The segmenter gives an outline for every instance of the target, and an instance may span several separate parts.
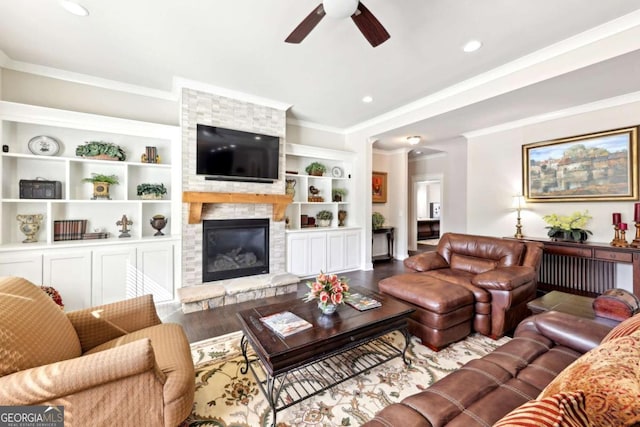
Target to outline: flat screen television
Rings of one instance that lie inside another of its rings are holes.
[[[273,182],[279,178],[279,137],[197,124],[197,152],[196,173],[210,180],[227,180],[253,182]]]

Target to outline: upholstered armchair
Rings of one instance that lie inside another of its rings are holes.
[[[0,281],[0,405],[64,405],[65,426],[175,426],[181,423],[191,411],[194,397],[194,368],[187,339],[180,325],[161,323],[150,295],[65,314],[41,289],[24,279],[15,277],[2,277]]]

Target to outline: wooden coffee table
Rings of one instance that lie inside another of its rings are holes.
[[[405,364],[410,364],[405,356],[409,341],[408,318],[415,309],[387,296],[363,289],[352,290],[373,297],[382,303],[382,307],[361,311],[345,304],[341,305],[334,315],[322,315],[315,301],[309,302],[297,301],[263,306],[238,312],[243,334],[241,345],[246,364],[242,370],[242,374],[251,369],[273,412],[273,425],[276,425],[276,413],[301,401],[396,357],[402,357]],[[268,329],[259,319],[283,311],[289,311],[310,322],[313,327],[283,338]],[[404,347],[397,346],[383,336],[393,331],[400,331],[404,336]],[[253,348],[258,358],[249,359],[248,344]]]

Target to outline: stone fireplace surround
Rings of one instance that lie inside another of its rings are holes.
[[[185,88],[182,93],[181,115],[182,149],[182,186],[183,194],[190,192],[229,193],[239,193],[259,195],[285,195],[284,190],[286,111],[270,107]],[[269,296],[297,291],[298,276],[286,273],[285,234],[285,221],[274,221],[273,205],[269,203],[218,203],[202,203],[201,219],[270,218],[269,259],[269,274],[217,281],[204,284],[202,280],[202,222],[190,223],[191,204],[183,203],[182,216],[182,285],[178,292],[184,311],[189,312]],[[209,181],[196,174],[196,127],[198,123],[278,136],[280,137],[280,178],[273,183],[261,183],[226,181]]]

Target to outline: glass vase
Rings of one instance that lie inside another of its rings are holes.
[[[329,303],[325,304],[321,303],[318,303],[318,306],[322,313],[322,314],[327,315],[334,314],[337,309],[337,305],[335,304]]]

